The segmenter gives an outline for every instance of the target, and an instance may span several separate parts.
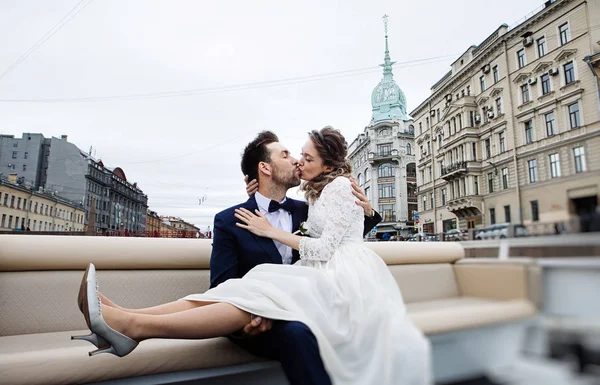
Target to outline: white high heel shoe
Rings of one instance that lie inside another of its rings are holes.
[[[110,353],[122,357],[128,354],[137,347],[138,342],[116,331],[108,326],[102,316],[101,311],[102,306],[101,301],[98,295],[98,290],[95,267],[93,264],[89,264],[86,282],[86,291],[83,297],[83,303],[84,315],[92,333],[101,338],[110,346],[101,348],[88,354],[92,356],[103,353]]]
[[[71,336],[71,340],[84,340],[91,343],[98,348],[103,348],[111,346],[103,338],[98,336],[94,333],[91,333],[88,335]],[[81,282],[77,300],[78,307],[82,313],[84,313],[83,304],[83,299],[85,295],[87,286],[87,278],[90,268],[89,264],[84,275]],[[90,328],[89,323],[86,318],[86,323],[88,323],[88,328]]]

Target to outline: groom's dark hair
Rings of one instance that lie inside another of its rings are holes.
[[[255,139],[246,146],[242,155],[241,165],[241,169],[244,175],[248,175],[248,180],[258,179],[258,166],[260,162],[270,162],[270,152],[266,146],[271,143],[279,141],[278,137],[271,131],[264,131],[259,133]]]

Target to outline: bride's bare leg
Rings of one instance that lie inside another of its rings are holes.
[[[158,315],[169,314],[191,309],[201,306],[211,304],[211,302],[192,301],[182,300],[175,301],[147,308],[133,309],[126,308],[119,306],[100,293],[98,293],[104,307],[107,306],[131,313],[139,314]]]
[[[228,335],[241,329],[249,322],[250,314],[227,303],[203,303],[208,306],[200,306],[169,314],[156,315],[131,313],[110,307],[103,308],[103,317],[110,327],[138,341],[153,338],[201,339]]]

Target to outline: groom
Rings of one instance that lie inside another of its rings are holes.
[[[297,166],[297,161],[279,141],[276,135],[269,131],[263,131],[244,150],[241,163],[242,172],[248,176],[248,180],[258,179],[258,191],[245,202],[224,210],[215,216],[213,244],[210,265],[212,288],[231,278],[240,278],[255,266],[263,263],[292,264],[299,260],[299,252],[273,240],[256,236],[249,232],[236,226],[235,209],[243,207],[252,212],[259,210],[273,226],[292,232],[296,231],[301,223],[307,219],[308,206],[305,202],[286,198],[287,189],[300,185],[300,172]],[[232,340],[240,346],[256,355],[279,361],[291,385],[332,384],[322,362],[315,336],[305,324],[299,322],[273,321],[255,317],[244,329],[241,336],[232,336]],[[357,185],[355,195],[361,200],[360,204],[370,216],[365,216],[365,234],[381,221],[381,217],[373,210]]]

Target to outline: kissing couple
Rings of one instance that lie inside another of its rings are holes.
[[[320,384],[390,384],[425,385],[431,383],[430,343],[410,320],[399,288],[383,260],[363,244],[363,236],[381,220],[360,189],[351,179],[351,166],[347,159],[347,142],[340,132],[330,127],[311,131],[298,159],[294,158],[273,132],[262,132],[244,148],[241,163],[242,171],[251,182],[247,185],[249,200],[215,215],[213,245],[211,257],[211,288],[203,294],[191,294],[177,301],[143,309],[127,309],[119,306],[100,293],[94,265],[90,264],[83,278],[78,301],[92,335],[82,337],[100,348],[89,354],[111,353],[121,357],[129,354],[141,341],[152,338],[204,339],[225,336],[254,354],[280,361],[291,385]],[[286,198],[286,190],[300,185],[307,202]]]

